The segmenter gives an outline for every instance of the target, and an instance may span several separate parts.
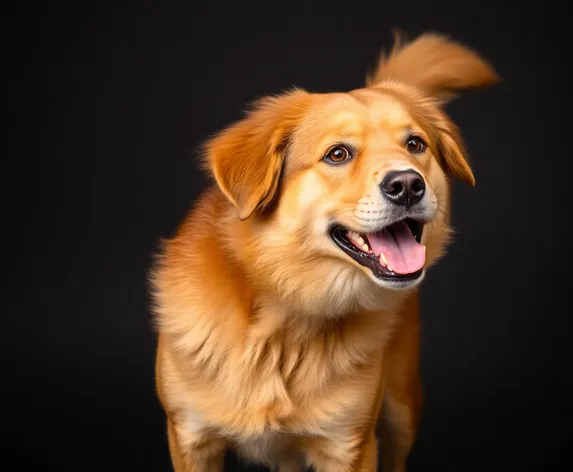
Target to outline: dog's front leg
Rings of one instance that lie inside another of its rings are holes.
[[[173,467],[175,472],[223,472],[225,449],[225,442],[221,439],[213,435],[206,432],[196,431],[192,431],[185,427],[184,423],[179,422],[174,418],[168,418],[168,434],[169,448]]]
[[[377,472],[377,444],[373,428],[363,437],[358,436],[350,437],[343,441],[323,438],[313,444],[308,453],[308,457],[316,472]]]
[[[407,459],[414,442],[418,425],[420,421],[422,405],[422,388],[419,370],[419,320],[418,295],[412,295],[403,306],[400,316],[400,321],[395,328],[395,332],[389,348],[387,379],[382,412],[379,423],[379,433],[383,468],[384,472],[402,472],[406,470]]]

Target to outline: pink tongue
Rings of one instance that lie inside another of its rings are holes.
[[[416,272],[424,266],[425,260],[425,246],[419,244],[412,235],[411,231],[405,222],[399,222],[391,226],[391,230],[387,229],[380,233],[371,233],[367,235],[371,247],[374,253],[379,256],[382,252],[388,264],[396,274],[410,274]]]

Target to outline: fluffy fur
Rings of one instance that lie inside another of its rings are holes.
[[[424,35],[409,44],[396,46],[388,57],[383,57],[365,88],[345,93],[313,94],[298,90],[257,101],[245,118],[219,133],[205,145],[204,164],[216,182],[199,200],[172,240],[166,241],[152,276],[158,337],[156,370],[158,394],[166,413],[171,456],[176,472],[220,471],[225,448],[235,448],[246,458],[278,467],[281,472],[295,472],[310,464],[319,472],[375,471],[377,466],[377,433],[382,443],[386,472],[403,472],[419,419],[422,395],[418,373],[418,317],[417,282],[399,288],[375,278],[370,270],[354,262],[330,240],[327,227],[334,221],[361,232],[379,226],[389,212],[377,186],[389,170],[413,168],[423,176],[428,190],[418,212],[426,221],[422,242],[427,246],[425,271],[443,254],[450,235],[448,173],[471,185],[475,183],[458,131],[440,106],[454,90],[487,85],[497,80],[493,69],[468,48],[437,35]],[[360,152],[345,166],[330,167],[320,160],[333,144],[347,141]],[[402,143],[409,129],[423,136],[430,146],[423,155],[411,155]]]

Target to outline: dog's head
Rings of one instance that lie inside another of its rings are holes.
[[[374,75],[368,79],[367,87],[347,93],[313,94],[299,90],[258,101],[245,118],[218,134],[206,146],[206,162],[220,189],[232,203],[252,236],[246,255],[265,280],[286,297],[296,295],[305,310],[312,310],[319,299],[322,307],[326,296],[334,313],[356,305],[374,306],[383,294],[414,287],[422,280],[425,271],[443,252],[448,240],[449,189],[447,176],[453,176],[470,185],[476,184],[459,133],[442,108],[452,91],[486,85],[497,80],[494,71],[483,59],[465,47],[436,35],[425,35],[404,46],[396,46],[388,58],[382,58]]]

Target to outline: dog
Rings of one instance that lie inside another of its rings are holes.
[[[443,255],[452,235],[449,223],[451,177],[473,186],[475,181],[460,134],[442,107],[460,90],[491,85],[499,80],[492,66],[475,51],[443,35],[426,33],[407,43],[399,39],[366,80],[365,87],[345,93],[314,94],[298,89],[257,100],[243,118],[209,139],[204,146],[201,160],[213,181],[171,239],[164,241],[151,274],[157,335],[156,378],[158,396],[166,415],[170,455],[175,472],[221,472],[226,449],[234,449],[243,457],[283,472],[298,472],[311,465],[317,472],[376,471],[380,444],[384,472],[404,472],[420,418],[423,396],[419,374],[419,304],[417,290],[428,269]]]

